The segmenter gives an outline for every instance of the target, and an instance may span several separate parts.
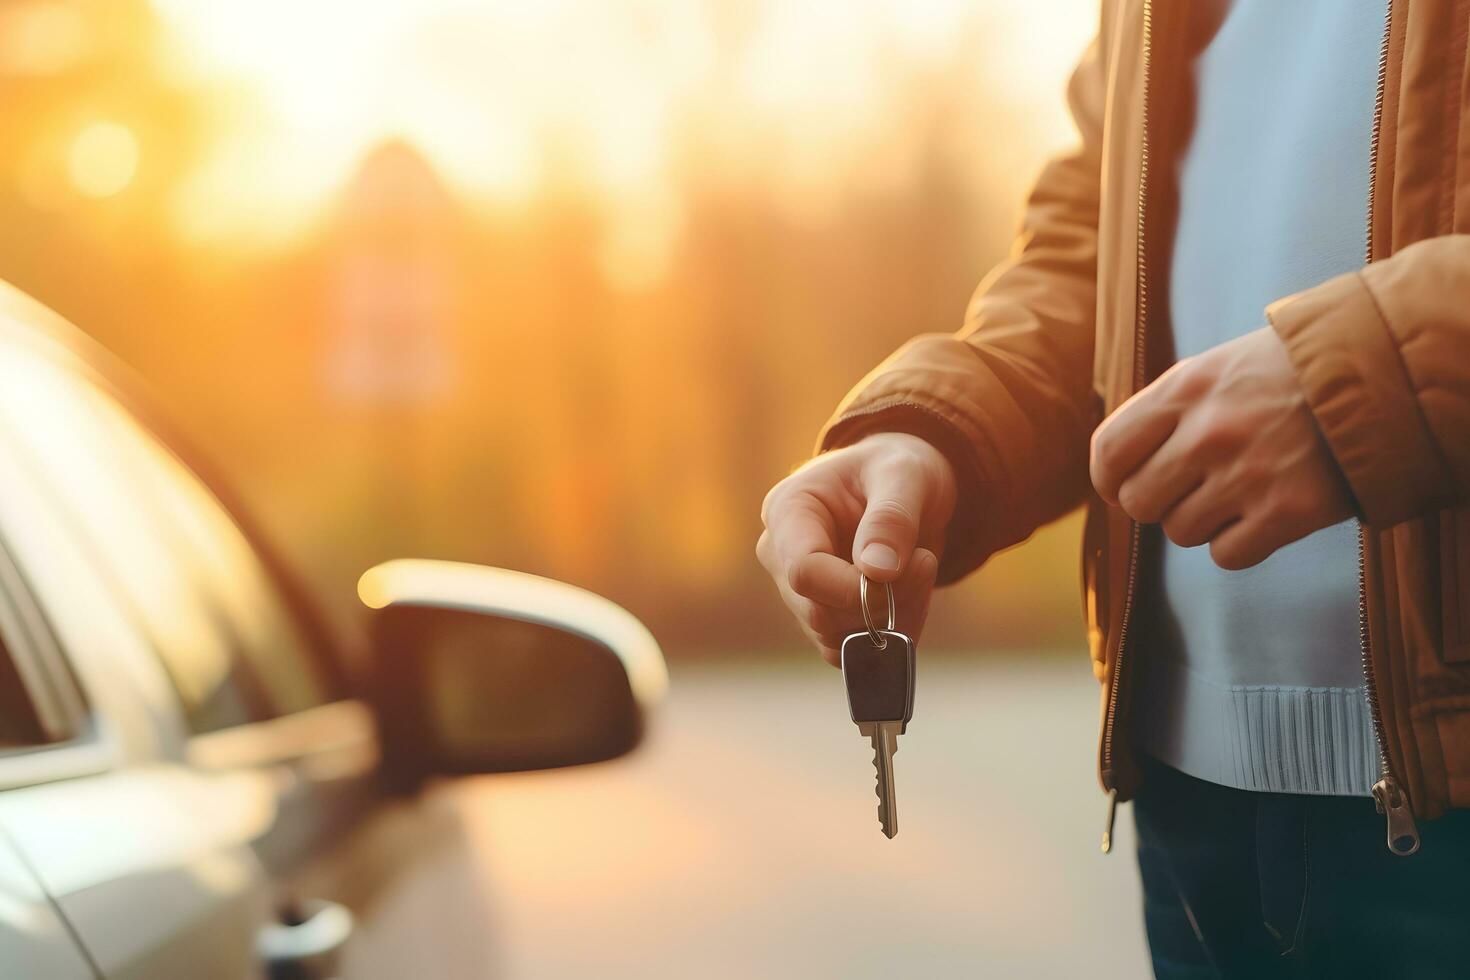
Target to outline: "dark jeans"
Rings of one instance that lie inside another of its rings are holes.
[[[1156,976],[1160,978],[1448,978],[1470,978],[1470,811],[1455,811],[1436,821],[1419,822],[1422,846],[1415,856],[1399,857],[1386,850],[1385,823],[1370,799],[1243,792],[1195,779],[1155,761],[1147,761],[1144,787],[1134,805],[1147,932]]]

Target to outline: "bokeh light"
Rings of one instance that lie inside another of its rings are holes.
[[[139,145],[130,128],[113,121],[99,121],[88,124],[80,130],[72,141],[67,156],[68,173],[76,189],[88,197],[103,198],[119,193],[131,183],[137,172],[139,161]]]

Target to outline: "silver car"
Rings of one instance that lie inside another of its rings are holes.
[[[450,774],[545,768],[612,758],[633,748],[668,680],[659,646],[637,619],[605,599],[560,583],[498,569],[431,561],[394,561],[366,571],[358,589],[367,611],[361,636],[335,636],[238,507],[162,424],[125,371],[58,316],[11,287],[0,285],[0,977],[9,978],[200,978],[484,975],[483,958],[433,965],[433,951],[484,944],[486,909],[431,890],[427,911],[419,897],[425,865],[460,866],[456,820],[419,791],[429,778]]]

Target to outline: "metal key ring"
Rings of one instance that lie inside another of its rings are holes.
[[[878,649],[886,649],[887,640],[874,625],[868,603],[869,581],[868,577],[860,572],[860,601],[864,622],[874,646]],[[894,630],[896,625],[896,604],[892,584],[884,582],[887,595],[887,624],[885,628],[890,631]]]

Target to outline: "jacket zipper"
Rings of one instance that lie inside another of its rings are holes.
[[[1393,773],[1384,737],[1385,732],[1373,668],[1367,616],[1365,531],[1360,522],[1358,530],[1358,573],[1361,663],[1365,685],[1364,689],[1379,755],[1381,777],[1371,788],[1377,812],[1385,816],[1387,848],[1396,855],[1409,856],[1419,851],[1420,839],[1410,801]]]
[[[1393,773],[1384,736],[1385,731],[1373,667],[1368,621],[1366,577],[1366,531],[1359,521],[1358,534],[1358,590],[1360,650],[1365,693],[1380,759],[1380,778],[1371,789],[1377,811],[1386,817],[1388,850],[1397,855],[1406,856],[1416,853],[1421,844],[1409,797]],[[1373,231],[1377,178],[1377,164],[1385,96],[1393,6],[1393,0],[1389,0],[1379,60],[1374,117],[1370,144],[1369,193],[1365,263],[1373,262]]]
[[[1380,759],[1381,778],[1371,787],[1376,809],[1387,818],[1387,848],[1396,855],[1407,856],[1418,852],[1420,840],[1410,800],[1392,770],[1384,737],[1385,731],[1373,668],[1367,613],[1365,531],[1360,523],[1358,538],[1358,591],[1360,652],[1365,691]],[[1152,2],[1143,0],[1142,68],[1143,72],[1142,127],[1136,242],[1137,283],[1133,383],[1135,392],[1144,384],[1148,286],[1145,244],[1146,201],[1149,183],[1149,99],[1151,78]],[[1131,522],[1126,589],[1103,732],[1102,762],[1106,772],[1113,770],[1115,726],[1123,663],[1136,586],[1140,537],[1139,524]],[[1385,94],[1393,0],[1390,0],[1380,53],[1370,151],[1369,187],[1376,188],[1378,151]],[[1117,788],[1110,784],[1101,851],[1110,853],[1117,803]],[[1375,192],[1370,190],[1367,220],[1366,261],[1371,263]]]
[[[1146,372],[1145,352],[1148,311],[1148,277],[1145,230],[1146,204],[1149,187],[1150,157],[1149,109],[1152,61],[1152,1],[1143,0],[1141,60],[1143,78],[1141,108],[1141,139],[1136,224],[1136,290],[1132,384],[1135,392],[1143,388]],[[1101,852],[1111,852],[1118,791],[1111,775],[1114,765],[1114,739],[1123,662],[1136,588],[1141,531],[1137,521],[1131,521],[1127,577],[1111,680],[1102,733],[1102,767],[1106,777],[1108,800],[1105,826],[1101,841]]]

